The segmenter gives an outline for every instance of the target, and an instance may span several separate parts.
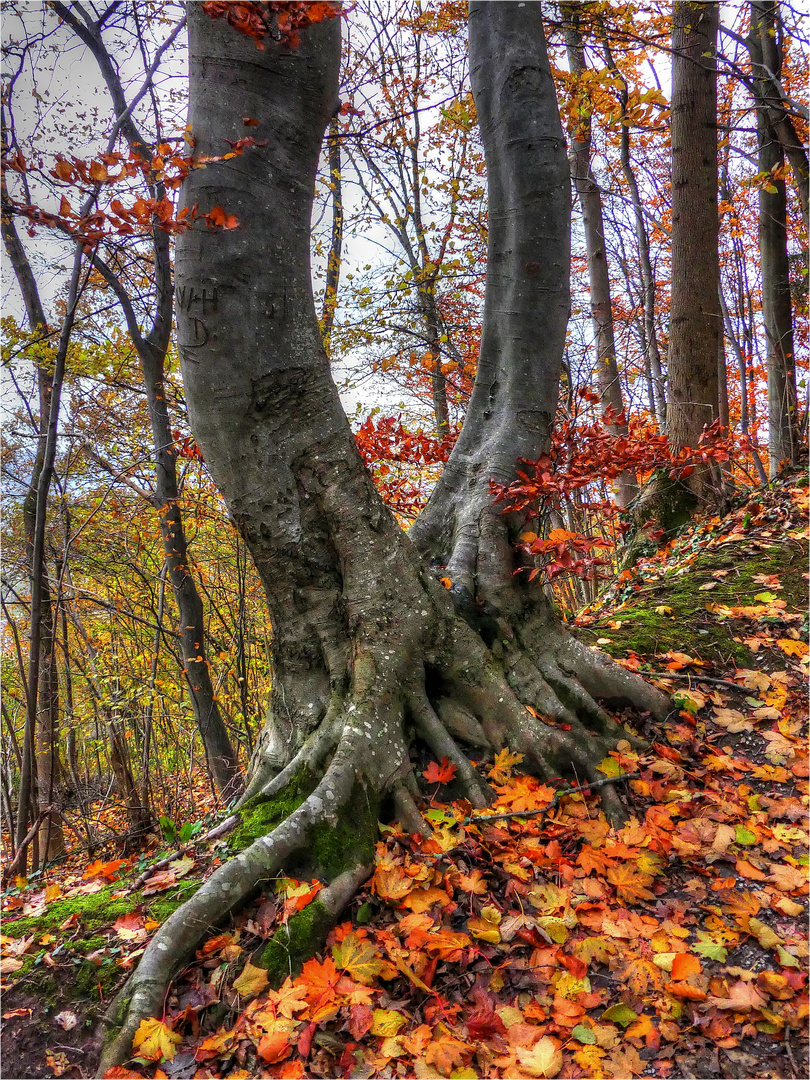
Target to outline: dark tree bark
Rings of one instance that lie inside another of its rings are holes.
[[[62,768],[58,750],[59,714],[59,686],[55,642],[54,609],[44,550],[47,499],[53,467],[61,381],[58,367],[52,371],[42,364],[36,370],[38,394],[38,437],[31,476],[22,507],[26,558],[31,588],[30,660],[27,691],[27,713],[20,781],[16,843],[20,846],[28,831],[28,826],[37,814],[43,815],[36,850],[43,862],[57,857],[65,851],[61,814],[56,810],[43,811],[52,804],[62,782]],[[2,188],[2,233],[4,245],[21,292],[29,328],[45,336],[48,332],[46,318],[34,276],[7,202],[7,188],[3,177]],[[25,872],[25,861],[20,869]]]
[[[606,427],[614,435],[626,435],[628,431],[616,354],[612,299],[606,247],[601,194],[591,166],[591,129],[590,106],[584,96],[584,106],[570,133],[570,163],[573,182],[579,196],[586,242],[592,323],[595,337],[597,356],[596,373],[603,413],[614,418]],[[576,5],[565,4],[561,6],[565,22],[565,38],[570,72],[581,81],[586,69],[585,56]],[[630,471],[617,478],[617,503],[625,509],[638,493],[636,478]]]
[[[667,433],[672,448],[696,447],[704,427],[719,417],[717,362],[722,319],[719,307],[718,213],[716,50],[718,23],[718,4],[676,0],[673,7],[672,58],[672,223],[671,244],[672,278],[670,312],[669,389]],[[697,469],[688,484],[697,495],[707,498],[712,490],[711,471]]]
[[[169,235],[155,218],[152,231],[154,266],[155,309],[151,327],[142,333],[129,293],[118,276],[97,256],[94,263],[119,300],[131,339],[140,359],[146,393],[155,459],[155,491],[144,496],[157,509],[165,560],[177,608],[179,643],[191,704],[211,773],[218,790],[227,804],[241,791],[241,772],[214,690],[206,655],[204,610],[189,563],[177,475],[177,461],[165,385],[165,364],[171,336],[173,296]],[[79,5],[77,15],[69,5],[57,2],[53,8],[93,54],[106,85],[121,129],[131,149],[141,151],[150,144],[134,123],[117,69],[104,42],[99,27]],[[150,195],[160,202],[167,192],[161,180],[150,181]],[[156,55],[155,65],[166,47],[165,43]],[[171,41],[176,35],[178,27],[167,40]]]
[[[771,480],[784,469],[796,463],[799,446],[798,419],[787,229],[787,195],[785,181],[781,173],[784,163],[784,150],[773,121],[773,110],[768,108],[769,80],[762,76],[757,82],[757,99],[762,103],[757,111],[758,162],[763,181],[759,188],[759,236],[762,282],[762,313],[766,337],[769,427],[769,468]],[[763,56],[768,55],[769,69],[777,80],[781,74],[781,52],[775,43],[777,4],[772,0],[751,3],[751,52],[755,73],[764,76]]]
[[[487,478],[512,479],[516,457],[536,455],[553,422],[567,309],[569,182],[563,138],[545,53],[539,5],[479,4],[471,6],[473,69],[490,173],[490,257],[482,361],[471,407],[473,435],[465,429],[438,499],[453,523],[447,532],[433,519],[421,536],[447,555],[472,590],[487,586],[504,607],[499,626],[513,641],[492,648],[455,612],[452,599],[381,501],[361,460],[329,370],[314,309],[309,261],[309,224],[318,153],[337,94],[340,30],[337,19],[307,28],[296,51],[266,38],[265,51],[190,5],[191,125],[198,155],[215,155],[239,132],[244,114],[259,119],[256,136],[268,144],[231,162],[191,171],[182,198],[204,211],[222,204],[241,224],[228,232],[196,227],[179,238],[177,260],[178,336],[192,427],[256,563],[273,620],[273,673],[271,710],[255,752],[242,808],[297,793],[304,801],[274,829],[228,861],[157,931],[112,1015],[117,1034],[106,1046],[104,1068],[125,1058],[139,1020],[160,1010],[168,982],[205,932],[282,867],[303,867],[329,881],[323,908],[332,917],[368,871],[379,806],[390,797],[400,820],[420,829],[409,745],[416,733],[436,755],[449,758],[472,805],[485,806],[491,794],[462,747],[514,747],[544,776],[576,771],[594,778],[596,764],[625,732],[596,703],[589,691],[631,701],[663,718],[668,700],[647,684],[564,636],[539,590],[516,585],[506,520],[492,508]],[[319,854],[323,833],[343,837],[341,859],[326,864]],[[507,617],[525,633],[545,631],[532,657]],[[535,719],[524,706],[570,724],[570,732]],[[605,807],[618,820],[623,811],[616,795]],[[472,560],[465,529],[476,527]]]

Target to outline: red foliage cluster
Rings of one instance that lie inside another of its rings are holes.
[[[207,0],[202,5],[203,10],[212,19],[225,17],[230,26],[246,35],[253,38],[258,48],[264,49],[263,40],[267,35],[291,48],[297,48],[300,42],[298,31],[314,23],[339,16],[340,8],[338,4],[314,0],[310,2],[303,0],[271,0],[263,2],[249,2],[241,0]]]
[[[404,427],[399,417],[388,416],[375,419],[369,417],[355,433],[355,439],[366,466],[371,470],[378,488],[387,504],[395,513],[410,519],[415,518],[425,501],[425,493],[421,475],[422,470],[446,463],[458,434],[455,430],[442,440],[421,431],[415,432]]]
[[[535,533],[523,533],[518,548],[528,554],[542,557],[542,564],[529,569],[529,581],[533,580],[539,574],[543,575],[544,580],[550,581],[567,574],[586,579],[595,579],[599,576],[598,567],[608,565],[607,561],[590,554],[596,548],[610,546],[608,541],[601,538],[577,533],[562,529],[553,529],[547,539],[538,538]]]
[[[209,227],[235,228],[239,223],[235,215],[226,213],[220,205],[201,215],[196,205],[183,208],[177,215],[171,198],[145,198],[139,195],[127,206],[118,198],[113,198],[106,208],[95,207],[91,213],[81,216],[73,208],[66,194],[61,194],[59,212],[54,213],[29,204],[8,204],[12,210],[29,221],[29,232],[32,236],[34,226],[60,229],[89,246],[110,235],[127,235],[156,226],[166,232],[177,233],[188,227],[198,218],[205,220]],[[56,155],[54,166],[46,172],[59,183],[58,191],[84,184],[84,191],[100,190],[141,175],[151,182],[158,182],[168,189],[177,189],[192,169],[241,155],[246,149],[267,144],[248,136],[229,144],[232,150],[221,156],[194,158],[162,142],[153,156],[144,156],[137,152],[126,154],[120,152],[104,153],[88,161],[71,156],[70,161],[61,154]],[[20,173],[41,172],[45,169],[43,161],[29,162],[18,152],[2,161],[3,167]]]
[[[183,436],[179,430],[174,430],[172,433],[175,446],[175,451],[178,457],[190,460],[205,461],[202,452],[192,436]]]
[[[525,512],[527,518],[544,513],[574,492],[602,480],[611,480],[628,471],[634,473],[642,481],[658,470],[666,470],[672,479],[685,479],[698,465],[729,460],[733,452],[749,449],[748,437],[723,434],[718,421],[705,429],[697,447],[673,451],[666,438],[649,423],[635,419],[629,420],[629,433],[617,435],[609,430],[610,425],[625,424],[625,417],[608,413],[600,420],[583,424],[575,418],[564,421],[555,430],[550,451],[531,461],[521,460],[517,480],[507,485],[490,483],[496,502],[504,502],[503,513]],[[583,553],[608,544],[601,538],[558,529],[546,540],[539,539],[534,533],[526,533],[518,547],[528,554],[547,557],[544,565],[530,569],[530,581],[541,572],[547,581],[566,573],[585,578],[594,578],[605,561]],[[610,516],[621,512],[615,504],[600,503],[600,508]],[[620,531],[630,527],[625,523],[617,523]],[[580,395],[587,398],[590,391],[584,390]]]

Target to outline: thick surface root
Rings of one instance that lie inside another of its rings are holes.
[[[601,778],[596,768],[618,741],[632,737],[597,704],[596,696],[627,701],[660,720],[667,714],[668,700],[640,679],[560,632],[534,660],[516,641],[507,642],[497,658],[468,626],[451,618],[440,646],[428,662],[391,664],[389,655],[357,654],[355,683],[346,698],[334,694],[319,725],[280,771],[271,776],[258,760],[240,805],[243,809],[284,796],[305,768],[315,786],[291,813],[220,867],[188,902],[162,925],[146,949],[138,967],[106,1017],[111,1030],[103,1054],[100,1074],[130,1057],[133,1036],[142,1020],[160,1014],[171,980],[191,958],[206,934],[253,896],[262,884],[292,866],[313,866],[316,830],[328,830],[340,845],[341,828],[357,831],[358,798],[375,808],[369,820],[376,824],[378,800],[388,794],[401,825],[414,832],[424,832],[409,752],[410,739],[417,734],[437,758],[446,758],[456,766],[456,779],[473,807],[487,807],[494,794],[471,763],[465,745],[496,752],[506,747],[525,756],[528,765],[542,777],[568,776],[580,783]],[[337,913],[370,873],[369,860],[347,844],[344,855],[348,864],[333,873],[322,898]],[[601,788],[602,805],[610,822],[619,825],[625,811],[614,789]]]

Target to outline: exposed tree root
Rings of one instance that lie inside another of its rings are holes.
[[[313,867],[314,838],[321,829],[339,836],[341,824],[358,821],[358,799],[376,807],[381,796],[390,795],[396,815],[407,830],[426,832],[416,804],[418,793],[408,751],[414,729],[436,756],[448,758],[457,768],[457,780],[474,808],[486,807],[493,797],[490,788],[473,767],[463,746],[520,751],[541,776],[575,775],[581,783],[603,779],[596,770],[600,760],[627,734],[597,703],[592,694],[628,700],[659,718],[667,713],[667,699],[636,676],[612,665],[597,653],[560,634],[555,642],[547,639],[540,659],[534,663],[516,642],[508,642],[497,658],[466,625],[450,615],[443,589],[429,590],[441,611],[443,631],[427,663],[364,649],[356,649],[354,683],[346,697],[334,692],[320,724],[274,776],[259,757],[240,805],[244,808],[284,796],[303,766],[316,778],[314,788],[286,818],[229,860],[159,929],[105,1020],[111,1029],[102,1058],[101,1073],[129,1058],[133,1036],[143,1018],[160,1015],[171,980],[193,955],[206,934],[253,896],[261,884],[293,866]],[[338,912],[368,875],[368,858],[347,850],[346,865],[336,872],[320,900]],[[602,807],[613,824],[624,820],[623,804],[611,786],[601,788]],[[551,721],[548,725],[527,709],[526,704]]]

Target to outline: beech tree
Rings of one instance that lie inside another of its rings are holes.
[[[672,272],[669,354],[669,392],[667,434],[673,448],[696,447],[703,429],[719,417],[717,358],[722,327],[718,296],[719,274],[718,244],[717,103],[716,57],[719,5],[676,0],[673,7],[672,51]],[[696,494],[709,494],[712,483],[707,469],[695,471],[689,482]]]
[[[315,949],[318,933],[369,873],[378,817],[388,803],[407,829],[420,829],[409,749],[416,736],[457,767],[457,777],[473,807],[487,805],[490,790],[471,764],[465,748],[512,748],[544,776],[576,773],[595,781],[597,764],[627,733],[597,704],[597,698],[623,700],[662,721],[669,701],[644,681],[574,640],[558,622],[539,584],[521,573],[513,545],[524,523],[493,506],[489,480],[511,481],[518,458],[534,457],[548,445],[556,406],[568,307],[570,181],[563,135],[546,53],[540,6],[475,2],[470,5],[469,30],[473,89],[487,160],[489,195],[489,250],[483,335],[477,377],[462,434],[425,511],[406,537],[382,502],[362,462],[330,373],[315,312],[310,274],[309,231],[315,176],[325,128],[338,107],[340,20],[332,17],[290,32],[290,8],[322,16],[329,5],[284,5],[284,24],[272,13],[283,5],[254,6],[248,31],[260,37],[262,20],[270,25],[260,45],[208,12],[227,14],[230,4],[189,5],[190,119],[199,164],[239,137],[248,119],[257,142],[249,154],[191,171],[182,189],[185,206],[223,207],[227,216],[221,229],[192,228],[178,238],[176,269],[178,339],[192,428],[262,579],[273,624],[272,703],[253,758],[241,807],[242,829],[256,839],[221,866],[157,932],[109,1017],[116,1035],[107,1042],[103,1068],[125,1059],[141,1019],[160,1012],[168,982],[205,934],[274,873],[305,869],[328,883],[307,918],[306,947]],[[622,803],[609,785],[602,800],[613,821],[622,818]]]

